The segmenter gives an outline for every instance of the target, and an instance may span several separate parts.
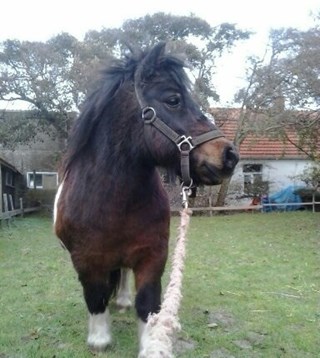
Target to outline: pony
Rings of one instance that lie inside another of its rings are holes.
[[[170,217],[169,201],[158,171],[158,166],[174,170],[182,179],[184,187],[190,188],[200,184],[213,185],[221,183],[222,179],[231,176],[240,157],[232,142],[228,141],[212,121],[202,112],[193,95],[192,87],[185,70],[185,60],[165,49],[167,44],[162,42],[149,49],[128,55],[115,61],[102,72],[100,80],[86,100],[72,130],[61,166],[61,182],[56,195],[54,207],[54,225],[56,234],[70,254],[73,265],[83,289],[84,298],[89,312],[87,345],[94,351],[104,351],[111,342],[110,312],[108,307],[110,298],[118,291],[117,302],[122,307],[131,306],[127,283],[128,270],[132,270],[136,289],[135,306],[139,329],[139,351],[142,356],[147,339],[145,328],[149,314],[159,312],[161,304],[161,279],[167,261]]]

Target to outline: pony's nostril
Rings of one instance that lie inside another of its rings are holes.
[[[237,151],[234,146],[230,146],[224,149],[224,164],[225,168],[230,169],[234,169],[239,160],[239,156]]]

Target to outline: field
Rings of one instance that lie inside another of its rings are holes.
[[[182,328],[175,346],[177,357],[203,358],[262,357],[283,357],[296,358],[319,357],[320,347],[319,329],[320,313],[320,213],[297,212],[293,213],[247,214],[222,215],[211,217],[192,217],[188,236],[187,253],[180,318]],[[87,312],[83,301],[81,288],[66,251],[62,250],[54,236],[50,218],[31,215],[23,219],[16,219],[9,228],[4,226],[0,231],[0,358],[54,358],[86,358],[94,355],[86,349]],[[111,303],[114,345],[100,357],[134,358],[138,351],[135,314],[133,310],[124,315],[117,312],[115,306]],[[172,224],[172,245],[180,219],[174,218]],[[168,277],[167,272],[164,278],[164,288]]]

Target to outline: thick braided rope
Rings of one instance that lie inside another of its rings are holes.
[[[178,316],[178,312],[182,296],[181,291],[184,266],[185,252],[186,232],[187,232],[192,212],[190,209],[186,208],[180,212],[181,218],[181,222],[178,233],[176,245],[173,255],[172,262],[172,269],[169,282],[165,292],[161,309],[159,313],[151,315],[148,320],[145,333],[147,336],[146,342],[148,342],[148,346],[144,348],[143,353],[139,355],[139,358],[170,358],[174,357],[173,352],[173,342],[176,332],[181,329]]]

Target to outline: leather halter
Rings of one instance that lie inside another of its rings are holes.
[[[185,187],[192,188],[193,181],[190,175],[190,152],[196,147],[210,140],[219,138],[224,136],[221,131],[217,129],[207,132],[193,138],[191,136],[181,135],[176,132],[172,129],[160,119],[157,116],[155,109],[152,107],[147,106],[147,107],[142,108],[142,118],[144,121],[145,126],[148,125],[152,125],[173,142],[175,143],[179,150],[181,154],[181,173],[183,185]]]
[[[144,126],[152,125],[153,126],[169,139],[176,144],[181,154],[181,164],[182,187],[185,188],[181,191],[186,194],[186,191],[192,187],[193,181],[190,175],[190,152],[196,147],[210,140],[219,138],[225,136],[217,129],[204,133],[194,138],[190,136],[178,134],[160,119],[157,116],[155,109],[147,104],[143,95],[140,83],[143,70],[146,59],[145,58],[135,71],[134,78],[134,83],[135,93],[142,112],[142,118],[144,121]]]

